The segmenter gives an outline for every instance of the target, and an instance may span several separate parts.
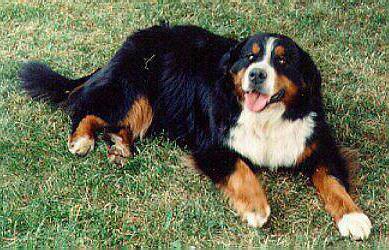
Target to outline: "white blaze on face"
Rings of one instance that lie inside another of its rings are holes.
[[[269,37],[266,42],[265,47],[265,49],[263,57],[261,61],[253,63],[247,68],[243,77],[243,82],[242,87],[243,91],[248,92],[251,90],[251,83],[249,79],[249,74],[251,70],[256,69],[260,69],[265,70],[267,74],[267,78],[263,85],[264,94],[271,95],[269,96],[273,95],[276,75],[275,69],[270,65],[272,52],[274,48],[274,43],[277,39],[273,37]]]

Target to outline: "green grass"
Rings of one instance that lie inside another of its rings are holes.
[[[60,246],[96,246],[122,244],[133,246],[309,246],[388,246],[389,225],[388,167],[389,163],[388,95],[388,8],[384,1],[327,1],[305,4],[298,1],[286,1],[270,3],[215,3],[200,1],[193,3],[144,3],[109,1],[94,4],[69,1],[62,3],[33,0],[26,3],[0,1],[0,184],[1,188],[0,246],[32,246],[37,245]],[[164,19],[174,24],[196,24],[222,35],[241,38],[258,31],[283,33],[292,37],[314,57],[322,72],[324,97],[330,123],[336,130],[340,144],[357,149],[361,154],[362,171],[358,176],[362,183],[357,201],[370,217],[374,225],[371,237],[366,242],[354,242],[340,237],[330,217],[325,211],[313,188],[306,185],[307,180],[303,175],[290,176],[286,174],[264,171],[259,175],[266,187],[272,210],[271,221],[262,229],[252,229],[243,224],[210,182],[193,170],[183,167],[179,159],[183,151],[162,137],[148,140],[138,143],[136,156],[122,170],[107,162],[105,145],[101,143],[87,158],[78,158],[67,152],[66,141],[70,125],[67,115],[43,103],[33,102],[20,92],[17,71],[24,60],[42,60],[66,76],[79,77],[106,63],[131,31],[155,24]]]

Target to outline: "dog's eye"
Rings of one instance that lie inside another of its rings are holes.
[[[255,55],[253,54],[251,54],[247,56],[249,61],[251,62],[254,61],[255,57]]]
[[[286,58],[283,56],[282,56],[278,58],[278,62],[282,65],[286,64]]]

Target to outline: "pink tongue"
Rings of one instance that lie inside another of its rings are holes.
[[[263,94],[252,92],[253,93],[249,93],[245,94],[245,99],[244,103],[246,107],[250,110],[254,112],[258,112],[264,109],[267,103],[270,99],[270,96],[265,95]]]

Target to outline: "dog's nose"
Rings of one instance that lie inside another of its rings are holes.
[[[267,78],[267,74],[265,70],[257,68],[253,69],[249,72],[249,78],[252,82],[256,84],[260,84],[264,82],[265,82],[266,78]]]

